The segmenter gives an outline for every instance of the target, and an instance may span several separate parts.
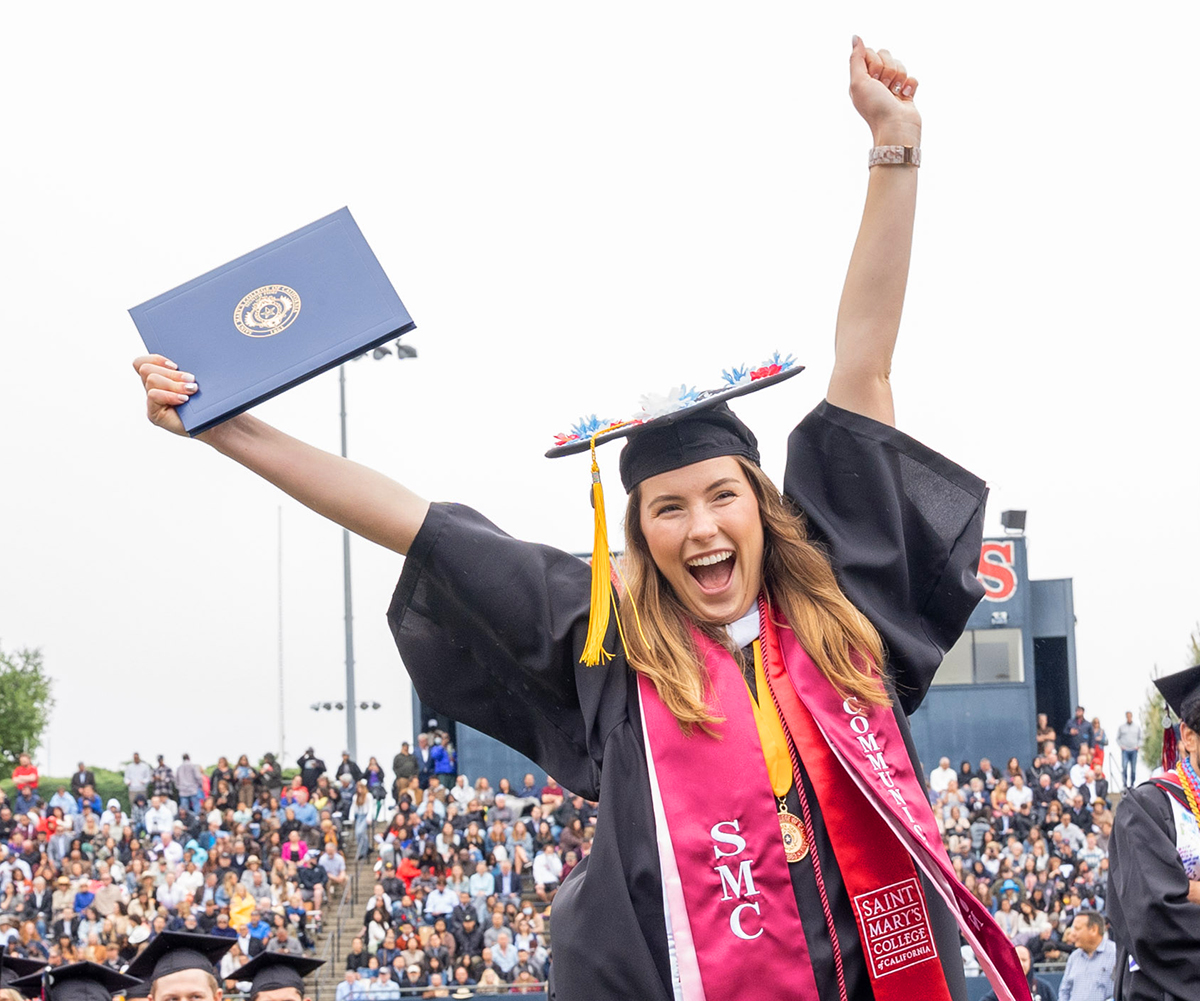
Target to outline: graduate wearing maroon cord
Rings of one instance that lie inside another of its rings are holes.
[[[895,429],[889,373],[908,275],[922,122],[912,100],[918,83],[891,53],[870,50],[855,36],[850,59],[850,97],[873,134],[866,203],[837,318],[835,363],[825,400],[791,434],[782,497],[761,472],[754,435],[715,397],[609,436],[631,437],[621,457],[622,481],[630,491],[625,562],[630,592],[604,630],[608,579],[601,580],[594,607],[589,568],[567,553],[513,540],[470,508],[430,503],[378,473],[310,447],[245,414],[197,436],[342,526],[408,557],[388,615],[398,646],[424,702],[527,753],[570,790],[602,803],[593,847],[556,896],[552,993],[562,999],[824,998],[889,1000],[966,998],[958,932],[974,942],[999,998],[1029,997],[1016,955],[990,918],[953,878],[924,795],[907,722],[983,591],[975,578],[986,490],[982,481]],[[159,355],[135,359],[152,423],[182,434],[175,408],[197,390],[194,377]]]

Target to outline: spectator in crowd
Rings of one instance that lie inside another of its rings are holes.
[[[1090,745],[1092,741],[1092,724],[1086,719],[1084,707],[1077,706],[1073,717],[1064,724],[1063,731],[1064,744],[1067,748],[1070,757],[1077,756],[1082,745],[1086,744]]]
[[[204,776],[203,771],[191,761],[189,754],[184,753],[179,767],[174,774],[175,782],[179,797],[180,807],[193,815],[198,811],[202,801]]]
[[[430,756],[433,763],[433,774],[440,776],[444,785],[449,785],[449,781],[456,773],[456,766],[454,754],[444,734],[439,733],[434,736],[433,745]]]
[[[363,778],[363,772],[359,765],[353,761],[349,752],[344,750],[341,755],[341,760],[335,772],[335,779],[339,778],[343,775],[349,775],[353,785],[357,785],[359,781]]]
[[[335,994],[335,1001],[358,1001],[367,996],[367,990],[359,988],[360,980],[357,970],[347,967],[344,973],[343,981],[338,984]]]
[[[313,748],[309,747],[300,757],[297,762],[300,772],[300,784],[311,793],[316,787],[318,778],[326,772],[325,762],[315,755]]]
[[[131,800],[139,795],[146,795],[152,776],[152,771],[149,765],[142,761],[138,752],[134,752],[131,761],[127,766],[124,773],[124,783],[127,788]]]
[[[364,780],[358,779],[348,813],[354,828],[357,852],[356,858],[360,860],[366,858],[370,851],[370,827],[374,814],[374,801]]]
[[[418,780],[419,788],[423,789],[427,787],[429,779],[434,773],[433,746],[427,733],[420,733],[417,737],[417,745],[415,753],[418,769]]]
[[[400,751],[394,756],[392,764],[394,776],[394,788],[397,800],[399,799],[399,792],[402,788],[406,788],[410,780],[417,777],[419,773],[419,767],[416,756],[411,753],[409,742],[402,742]]]
[[[929,780],[929,785],[931,793],[939,795],[945,791],[950,781],[955,780],[955,773],[950,766],[950,758],[942,757],[939,762],[939,766],[930,773]]]
[[[352,941],[350,950],[346,957],[345,966],[346,971],[358,971],[366,968],[369,955],[365,947],[363,938],[357,935]]]
[[[64,817],[72,816],[80,812],[78,803],[75,798],[67,789],[66,785],[59,785],[47,804],[51,810],[56,809],[61,810]]]
[[[165,762],[164,755],[160,754],[157,757],[157,764],[151,775],[151,792],[164,800],[173,799],[176,794],[174,772]]]
[[[312,903],[315,910],[320,911],[323,906],[325,891],[325,886],[328,881],[327,871],[321,866],[316,864],[317,852],[310,851],[304,856],[295,872],[295,882],[302,900]]]
[[[1098,771],[1104,769],[1105,749],[1109,741],[1098,717],[1092,719],[1092,735],[1090,743],[1092,750],[1092,767]]]
[[[1107,936],[1103,917],[1093,911],[1082,911],[1075,916],[1072,924],[1075,948],[1068,959],[1059,991],[1060,1001],[1105,1001],[1112,997],[1116,956],[1115,946]]]
[[[80,761],[77,765],[77,770],[72,776],[70,782],[70,787],[72,794],[78,796],[79,792],[86,786],[95,788],[95,777],[93,770],[87,768],[84,762]]]
[[[512,943],[510,934],[506,929],[498,932],[496,944],[492,948],[492,958],[501,975],[507,980],[511,980],[513,970],[519,960],[518,951]]]
[[[158,795],[153,795],[150,799],[149,807],[142,816],[142,825],[147,834],[152,840],[165,833],[170,832],[173,828],[175,817],[163,798]]]
[[[533,865],[533,879],[538,897],[547,902],[552,901],[557,891],[562,874],[562,862],[553,845],[546,845],[542,853],[535,857]]]
[[[284,953],[296,956],[303,956],[304,950],[298,939],[292,935],[291,930],[287,924],[281,924],[276,928],[267,945],[265,951],[270,952]]]
[[[1122,783],[1126,789],[1131,789],[1136,785],[1137,763],[1138,756],[1143,740],[1142,726],[1134,720],[1134,714],[1128,710],[1125,714],[1125,721],[1118,727],[1116,740],[1122,756],[1121,767]]]
[[[17,787],[25,786],[35,794],[39,792],[39,776],[38,769],[32,763],[30,755],[21,752],[18,757],[18,765],[12,770],[11,779]]]
[[[337,841],[327,841],[318,862],[325,871],[330,888],[337,888],[344,887],[348,877],[345,859],[338,850]]]

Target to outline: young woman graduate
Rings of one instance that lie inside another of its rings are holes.
[[[1165,999],[1200,1001],[1200,665],[1154,681],[1169,707],[1180,718],[1178,749],[1169,730],[1164,734],[1163,773],[1128,792],[1117,807],[1109,848],[1110,875],[1107,905],[1118,950],[1115,997],[1120,1001],[1161,1001]]]
[[[980,480],[895,429],[888,374],[908,275],[922,121],[912,101],[918,83],[887,50],[871,51],[856,36],[850,60],[851,98],[873,133],[866,206],[842,296],[836,327],[836,359],[826,398],[790,435],[783,496],[760,471],[756,440],[723,401],[799,373],[790,360],[728,374],[726,388],[710,394],[679,392],[626,422],[581,427],[549,454],[588,448],[611,437],[629,437],[619,462],[628,500],[624,595],[614,612],[599,468],[593,463],[597,545],[592,569],[568,553],[514,540],[470,508],[427,502],[379,474],[311,448],[244,414],[198,436],[333,520],[408,557],[388,614],[398,647],[424,702],[521,750],[574,792],[602,803],[591,854],[566,878],[555,900],[552,990],[562,999],[854,999],[947,1001],[967,997],[958,932],[974,945],[1000,999],[1029,998],[1021,966],[994,921],[954,877],[926,799],[907,722],[983,591],[976,579],[985,488]],[[152,422],[182,434],[174,407],[195,391],[193,378],[159,356],[137,358]]]

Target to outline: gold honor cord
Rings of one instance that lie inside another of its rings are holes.
[[[808,844],[801,821],[787,809],[786,796],[793,783],[792,765],[782,722],[767,685],[760,641],[755,639],[753,647],[756,690],[761,696],[766,692],[766,697],[762,704],[748,692],[773,793],[778,803],[778,816],[787,862],[792,863],[801,861],[808,854]]]

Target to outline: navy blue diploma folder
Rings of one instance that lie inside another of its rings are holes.
[[[195,435],[285,390],[416,327],[347,208],[343,209],[129,310],[148,350],[165,356],[196,377],[200,389],[177,410],[188,433]]]

